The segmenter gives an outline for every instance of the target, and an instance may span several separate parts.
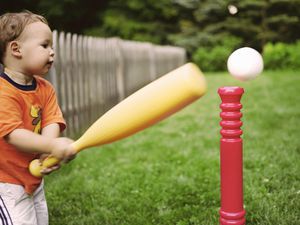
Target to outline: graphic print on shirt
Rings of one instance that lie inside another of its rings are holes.
[[[36,133],[41,134],[41,125],[42,109],[38,106],[31,106],[30,114],[33,119],[32,121],[32,125],[35,126],[33,132]]]

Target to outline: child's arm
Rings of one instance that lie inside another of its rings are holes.
[[[15,146],[20,150],[24,152],[33,153],[43,153],[50,154],[55,157],[61,160],[66,161],[73,158],[76,153],[74,149],[69,145],[74,141],[67,138],[59,138],[47,137],[35,133],[25,129],[16,129],[9,134],[5,138],[7,142]],[[47,128],[46,131],[47,133]]]
[[[52,138],[56,138],[60,136],[60,129],[59,124],[55,123],[51,124],[50,124],[43,128],[41,134],[43,136]]]

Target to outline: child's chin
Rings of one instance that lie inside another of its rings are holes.
[[[41,74],[39,75],[43,76],[47,74],[50,70],[51,67],[48,67],[39,73]]]
[[[39,73],[35,73],[35,75],[43,77],[44,76],[50,71],[48,70],[46,71],[40,71]]]

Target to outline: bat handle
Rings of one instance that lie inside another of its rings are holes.
[[[41,177],[44,175],[41,172],[43,169],[51,167],[59,163],[60,161],[56,158],[52,156],[48,156],[50,157],[45,158],[41,163],[39,159],[32,160],[29,166],[29,170],[32,175],[36,177]]]
[[[29,169],[30,173],[34,176],[39,178],[43,176],[43,175],[41,172],[43,169],[51,167],[59,163],[60,161],[60,160],[52,156],[49,156],[42,161],[42,162],[38,159],[36,159],[30,162]],[[78,154],[78,152],[83,149],[79,147],[78,142],[77,140],[75,143],[74,141],[71,145],[75,150]]]

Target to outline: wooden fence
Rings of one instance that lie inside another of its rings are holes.
[[[68,125],[67,135],[73,136],[79,134],[93,122],[102,114],[114,105],[138,89],[162,75],[185,63],[185,50],[178,47],[153,45],[149,43],[138,42],[122,40],[118,38],[98,38],[54,31],[53,36],[55,55],[55,62],[47,77],[52,83],[57,91],[59,102]]]

